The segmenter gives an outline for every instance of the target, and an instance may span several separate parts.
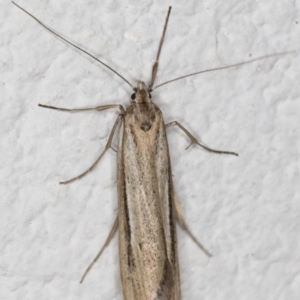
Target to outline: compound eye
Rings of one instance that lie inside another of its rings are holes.
[[[135,100],[136,96],[136,93],[134,93],[131,95],[131,99],[134,100]]]

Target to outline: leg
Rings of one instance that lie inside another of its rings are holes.
[[[201,244],[191,232],[186,223],[184,219],[183,212],[181,206],[174,188],[173,187],[174,195],[174,199],[175,209],[177,220],[180,226],[190,237],[205,254],[210,257],[212,256],[208,250]]]
[[[91,108],[73,109],[62,108],[58,107],[41,104],[38,104],[38,106],[46,108],[58,110],[62,111],[75,112],[90,111],[94,110],[99,111],[101,111],[114,108],[118,108],[120,109],[122,114],[124,113],[124,108],[121,106],[123,105],[115,104],[99,106]]]
[[[166,128],[168,128],[172,126],[177,126],[189,137],[191,142],[189,146],[185,149],[188,149],[192,144],[196,144],[207,150],[207,151],[222,154],[228,154],[238,156],[238,154],[234,152],[218,150],[210,148],[199,142],[197,140],[190,132],[179,123],[176,120],[165,125]]]
[[[97,261],[106,247],[108,246],[116,231],[118,227],[118,215],[117,217],[110,232],[108,237],[107,238],[106,242],[104,244],[101,248],[99,252],[90,264],[86,270],[81,278],[80,282],[81,284],[92,267]]]
[[[106,152],[111,146],[112,140],[117,127],[123,115],[119,115],[114,125],[109,137],[108,141],[104,150],[101,154],[89,169],[84,172],[78,176],[66,181],[60,182],[60,184],[67,184],[72,182],[83,177],[84,176],[94,168],[98,162],[99,162]]]

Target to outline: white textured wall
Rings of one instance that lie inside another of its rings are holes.
[[[130,88],[112,73],[47,32],[36,22],[6,0],[0,2],[0,62],[1,124],[0,187],[0,299],[42,300],[47,299],[122,299],[119,275],[117,241],[116,236],[83,284],[78,283],[83,272],[106,238],[117,212],[116,171],[116,154],[111,150],[90,175],[67,186],[60,186],[58,182],[76,175],[85,170],[102,151],[113,123],[117,116],[117,111],[71,114],[38,108],[38,102],[65,107],[86,107],[112,103],[128,106],[131,93]],[[190,226],[195,234],[215,256],[209,260],[179,228],[178,236],[183,300],[300,300],[300,125],[300,56],[296,54],[266,60],[239,68],[210,73],[176,82],[153,92],[153,99],[162,109],[166,121],[178,120],[211,147],[236,151],[239,157],[211,154],[197,147],[184,151],[189,142],[183,134],[174,128],[169,133],[174,181]],[[148,82],[168,5],[173,7],[156,83],[198,70],[231,64],[266,54],[300,48],[300,0],[283,0],[175,1],[154,0],[138,1],[18,0],[19,3],[52,28],[115,68],[132,82],[142,79]]]

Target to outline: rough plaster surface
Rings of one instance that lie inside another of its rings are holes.
[[[1,146],[0,251],[0,299],[42,300],[47,299],[122,299],[119,275],[117,240],[116,236],[83,284],[79,284],[80,277],[106,238],[117,212],[116,171],[116,154],[110,150],[94,171],[79,181],[66,186],[58,185],[59,181],[77,175],[91,165],[104,147],[118,111],[72,114],[38,108],[38,102],[65,107],[87,107],[111,103],[129,104],[131,90],[124,82],[103,67],[57,39],[7,0],[0,2],[0,40]],[[191,229],[214,255],[208,259],[179,228],[178,232],[183,300],[300,300],[300,155],[300,84],[300,55],[296,54],[266,60],[239,68],[210,73],[175,82],[153,92],[153,99],[163,110],[166,122],[178,120],[211,147],[236,151],[239,157],[211,154],[197,147],[184,151],[189,141],[175,128],[168,131],[175,184]],[[300,2],[287,0],[259,1],[248,0],[210,1],[123,1],[19,0],[18,2],[50,27],[115,68],[133,83],[140,79],[148,81],[168,5],[174,5],[162,54],[157,83],[195,71],[230,64],[271,53],[300,48]]]

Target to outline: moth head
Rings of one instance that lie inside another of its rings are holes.
[[[148,89],[148,88],[143,81],[138,81],[137,87],[135,89],[134,87],[134,92],[131,96],[132,101],[136,103],[150,103],[151,101],[151,95]]]

